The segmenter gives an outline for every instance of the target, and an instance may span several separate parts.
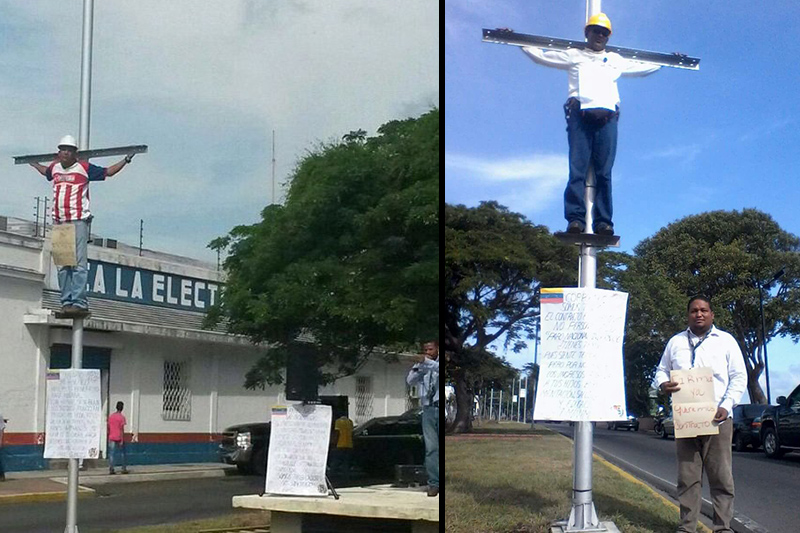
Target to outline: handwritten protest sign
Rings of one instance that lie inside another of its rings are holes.
[[[627,416],[625,397],[622,351],[627,301],[627,293],[596,289],[575,288],[541,289],[541,353],[539,382],[533,418],[541,420],[588,421],[611,421],[623,419]]]
[[[272,409],[269,449],[265,493],[318,496],[327,494],[327,486],[325,477],[332,419],[332,410],[330,406],[313,404],[299,405],[277,406]]]
[[[713,377],[713,370],[707,367],[679,370],[671,370],[670,375],[671,380],[680,384],[681,390],[672,394],[673,416],[675,431],[675,438],[687,438],[702,435],[714,435],[719,433],[718,427],[712,422],[717,409],[717,403],[714,398]]]
[[[52,227],[51,236],[53,259],[56,265],[64,267],[77,265],[76,254],[76,236],[74,224],[57,224]]]
[[[68,369],[48,372],[47,377],[47,400],[46,429],[44,458],[77,459],[95,459],[99,457],[102,416],[101,407],[100,370],[88,370]]]

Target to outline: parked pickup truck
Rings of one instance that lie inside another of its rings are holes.
[[[777,398],[778,406],[768,406],[761,415],[761,426],[760,430],[761,440],[764,452],[769,458],[780,458],[787,450],[800,450],[800,385],[798,385],[788,397],[781,396]]]
[[[240,424],[228,427],[224,430],[218,452],[221,462],[236,465],[240,473],[265,475],[271,423],[266,421]],[[348,414],[348,396],[320,396],[320,403],[332,406],[332,422],[344,414]]]

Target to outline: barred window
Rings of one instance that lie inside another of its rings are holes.
[[[356,404],[355,423],[357,424],[365,422],[373,417],[373,399],[372,376],[356,376]]]
[[[168,361],[164,361],[163,386],[163,395],[162,418],[166,420],[187,421],[191,420],[191,391],[189,387],[189,362]]]
[[[406,404],[406,410],[408,410],[419,407],[420,403],[418,387],[416,385],[412,386],[407,385]]]

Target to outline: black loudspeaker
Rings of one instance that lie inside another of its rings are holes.
[[[311,348],[296,344],[289,347],[286,371],[286,399],[294,401],[318,401],[319,373],[315,351]]]

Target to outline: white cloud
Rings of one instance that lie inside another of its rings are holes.
[[[290,175],[298,159],[319,142],[338,138],[352,130],[365,129],[372,136],[383,122],[421,114],[439,103],[439,6],[430,0],[408,0],[401,5],[365,0],[314,1],[206,0],[139,0],[135,2],[99,2],[95,4],[91,147],[149,144],[150,151],[108,183],[92,187],[93,210],[98,216],[96,228],[106,236],[138,242],[138,220],[143,217],[151,232],[145,246],[209,258],[205,243],[236,225],[254,222],[271,197],[271,134],[276,130],[277,179],[282,182]],[[6,127],[0,133],[0,170],[10,188],[5,190],[1,214],[30,217],[35,197],[49,192],[32,169],[12,166],[10,156],[48,151],[65,132],[77,135],[80,81],[81,2],[58,3],[6,0],[1,34],[6,45],[0,52],[5,74],[0,80],[0,110]],[[185,221],[181,235],[174,235],[175,220]]]
[[[523,158],[488,159],[449,153],[445,154],[445,163],[448,179],[476,181],[493,192],[492,197],[500,203],[516,211],[525,213],[542,211],[555,201],[563,191],[568,174],[568,160],[566,155],[548,154],[531,156]]]

